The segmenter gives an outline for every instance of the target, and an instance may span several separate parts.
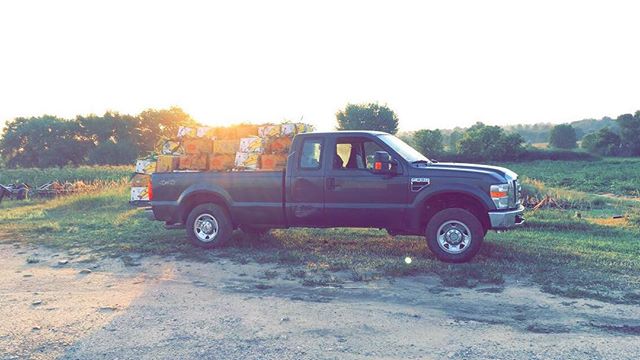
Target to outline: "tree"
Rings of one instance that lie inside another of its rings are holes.
[[[640,156],[640,111],[636,111],[635,115],[629,114],[620,115],[616,120],[619,126],[622,149],[625,155],[636,156]]]
[[[453,152],[457,151],[459,141],[462,139],[463,135],[463,130],[459,128],[456,128],[451,132],[449,136],[448,147],[448,151]]]
[[[597,132],[586,135],[582,140],[581,147],[589,152],[604,156],[615,156],[621,154],[621,146],[622,144],[620,136],[613,132],[608,128],[603,128]]]
[[[466,130],[458,144],[458,153],[466,159],[473,160],[514,160],[523,150],[522,146],[523,140],[521,136],[515,133],[507,134],[499,126],[488,126],[482,123],[478,122]]]
[[[77,122],[63,119],[48,115],[38,117],[24,118],[17,118],[6,124],[0,143],[0,152],[5,160],[8,167],[45,167],[70,165],[78,165],[83,162],[87,144],[78,138],[79,127]]]
[[[443,133],[439,130],[419,130],[415,132],[413,139],[416,149],[424,155],[428,157],[436,157],[444,152]]]
[[[561,124],[553,127],[550,132],[549,145],[556,148],[565,149],[572,149],[577,147],[577,143],[576,131],[571,125],[567,124]]]
[[[138,145],[142,152],[146,152],[153,151],[159,140],[163,138],[175,138],[178,130],[180,126],[196,127],[201,125],[179,107],[174,107],[167,109],[147,109],[138,115],[138,130],[140,134]]]
[[[398,131],[398,119],[396,114],[389,108],[385,105],[379,105],[376,103],[370,103],[368,104],[347,104],[344,110],[340,110],[336,114],[338,125],[337,130],[371,130],[382,131],[394,134]]]
[[[134,163],[138,153],[138,149],[135,144],[127,141],[116,143],[110,140],[101,143],[89,152],[87,158],[87,163],[94,165],[122,165]]]

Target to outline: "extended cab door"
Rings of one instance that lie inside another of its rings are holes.
[[[386,151],[399,161],[398,157],[386,145],[375,136],[369,134],[361,136],[338,136],[333,139],[327,153],[332,159],[332,166],[328,166],[326,171],[325,188],[325,213],[329,226],[379,227],[401,229],[405,227],[404,220],[409,186],[408,177],[402,165],[397,166],[400,174],[393,176],[372,173],[374,155],[376,151]]]
[[[294,142],[294,152],[290,156],[287,168],[288,180],[286,187],[287,200],[286,200],[287,218],[290,226],[299,226],[322,227],[327,223],[324,214],[324,169],[323,163],[326,151],[324,144],[325,138],[318,136],[302,136]]]

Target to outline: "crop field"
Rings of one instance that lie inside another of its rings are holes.
[[[606,158],[598,161],[537,161],[517,163],[505,163],[500,165],[511,169],[523,177],[539,180],[549,187],[564,188],[588,193],[603,194],[611,194],[625,196],[640,197],[640,158]]]
[[[211,262],[211,256],[226,257],[235,262],[277,263],[286,266],[304,266],[305,270],[293,272],[304,286],[333,282],[332,272],[347,272],[353,281],[418,274],[432,274],[440,277],[443,286],[458,287],[474,287],[482,284],[499,287],[506,281],[514,280],[533,283],[545,291],[570,297],[586,297],[610,302],[640,304],[640,214],[637,200],[602,197],[588,193],[583,189],[598,189],[597,193],[635,194],[628,190],[638,186],[639,162],[630,160],[605,160],[597,163],[540,162],[506,165],[525,176],[537,179],[537,184],[551,185],[541,191],[552,191],[559,201],[564,197],[575,197],[599,206],[572,206],[581,202],[568,202],[569,207],[562,209],[543,209],[525,214],[528,220],[522,229],[502,233],[488,232],[482,251],[471,263],[452,265],[439,262],[428,251],[422,237],[391,237],[383,231],[366,229],[302,229],[274,230],[259,239],[249,237],[241,232],[234,233],[234,243],[223,249],[205,252],[193,247],[185,238],[183,230],[164,230],[162,223],[147,220],[140,210],[128,206],[128,187],[123,183],[113,183],[96,193],[78,194],[49,200],[5,201],[0,206],[0,241],[14,241],[39,244],[72,251],[84,249],[96,257],[119,257],[125,262],[144,254],[165,255]],[[95,179],[102,174],[110,180],[129,175],[130,168],[87,168],[51,170],[51,174],[66,174],[66,179]],[[604,180],[613,186],[598,188],[596,184],[603,184]],[[25,180],[39,178],[25,173]],[[410,264],[404,263],[407,256],[413,260]]]
[[[87,183],[91,183],[95,181],[106,182],[119,182],[128,180],[133,170],[133,166],[82,166],[78,167],[51,168],[43,169],[30,168],[28,169],[0,169],[0,184],[21,183],[25,183],[33,187],[36,187],[52,181],[67,182],[82,181]]]

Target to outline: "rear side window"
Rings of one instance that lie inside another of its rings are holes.
[[[301,154],[300,159],[299,167],[302,169],[306,169],[311,170],[320,169],[322,149],[322,139],[307,139],[303,141]]]

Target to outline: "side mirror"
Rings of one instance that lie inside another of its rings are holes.
[[[372,171],[376,174],[397,174],[397,161],[393,160],[389,154],[385,151],[377,151],[374,156],[374,162]]]

